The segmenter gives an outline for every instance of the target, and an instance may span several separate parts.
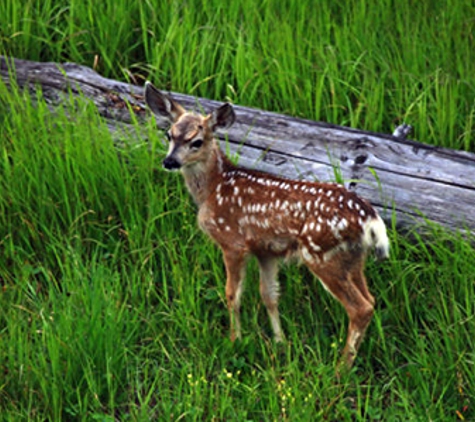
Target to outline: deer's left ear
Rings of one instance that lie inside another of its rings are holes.
[[[224,129],[230,127],[234,123],[236,118],[234,110],[231,104],[226,103],[221,106],[212,112],[208,117],[209,121],[209,125],[213,131],[219,128]]]
[[[165,119],[172,125],[185,111],[183,107],[168,96],[162,93],[149,82],[147,81],[145,84],[145,99],[146,103],[155,115]]]

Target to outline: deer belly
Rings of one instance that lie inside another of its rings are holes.
[[[278,256],[290,259],[298,255],[299,246],[295,239],[285,238],[273,238],[271,239],[264,239],[262,243],[262,249],[258,250],[264,250],[270,255]]]

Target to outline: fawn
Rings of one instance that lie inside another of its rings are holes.
[[[292,180],[234,165],[220,149],[214,135],[216,128],[228,128],[235,122],[235,114],[231,105],[226,103],[205,116],[185,111],[182,106],[147,82],[145,88],[145,100],[152,112],[170,123],[171,127],[166,134],[169,141],[169,150],[162,164],[166,170],[180,170],[184,177],[187,187],[198,207],[198,224],[221,248],[226,269],[226,296],[230,317],[231,341],[241,337],[240,312],[242,288],[247,257],[254,255],[257,259],[260,271],[260,293],[268,313],[276,342],[283,340],[278,308],[279,289],[277,277],[280,258],[299,258],[318,277],[324,287],[344,306],[349,318],[347,341],[343,353],[344,364],[351,367],[373,313],[375,300],[368,290],[363,270],[367,252],[373,248],[378,258],[389,257],[389,243],[384,222],[370,204],[339,184]]]

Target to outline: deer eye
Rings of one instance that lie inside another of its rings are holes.
[[[190,149],[199,149],[203,144],[203,140],[199,139],[196,140],[190,143]]]

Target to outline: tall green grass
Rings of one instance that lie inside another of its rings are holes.
[[[420,421],[475,420],[474,338],[475,326],[475,269],[473,240],[432,226],[424,239],[413,233],[403,238],[390,226],[392,258],[383,264],[368,262],[367,273],[378,307],[353,371],[338,381],[334,369],[346,335],[346,314],[304,268],[290,267],[281,273],[283,325],[288,341],[279,347],[271,341],[267,314],[259,299],[256,262],[251,262],[243,305],[244,340],[233,345],[227,340],[228,318],[224,296],[224,272],[220,253],[196,228],[194,207],[179,176],[161,171],[164,146],[152,122],[144,124],[147,140],[130,139],[118,148],[92,105],[78,99],[51,113],[40,94],[34,99],[14,86],[10,91],[0,82],[0,420],[62,421],[240,420]],[[163,88],[369,129],[389,132],[403,119],[415,126],[418,140],[474,151],[473,130],[474,102],[473,52],[474,6],[469,2],[306,2],[223,2],[79,1],[5,1],[0,4],[0,52],[33,60],[73,61],[93,66],[106,76],[140,81],[148,77]]]
[[[162,172],[159,165],[165,151],[153,124],[146,125],[148,142],[133,140],[118,150],[93,107],[77,99],[52,115],[39,95],[34,105],[26,93],[0,86],[2,156],[0,162],[0,281],[0,420],[146,421],[151,420],[470,420],[475,418],[474,334],[475,296],[473,249],[469,241],[434,227],[430,238],[406,240],[391,230],[392,256],[388,262],[377,265],[370,260],[367,270],[371,288],[378,299],[377,312],[352,373],[338,381],[334,371],[346,332],[346,314],[304,268],[291,267],[281,274],[283,323],[288,342],[278,346],[271,341],[267,315],[259,300],[256,263],[251,263],[243,308],[244,340],[232,345],[227,338],[228,318],[224,296],[224,273],[220,253],[196,228],[194,210],[179,176]]]
[[[152,79],[159,87],[199,96],[232,101],[241,104],[381,132],[392,132],[394,126],[405,120],[415,127],[414,137],[426,143],[474,151],[475,46],[473,40],[475,29],[475,5],[469,1],[442,0],[417,2],[384,0],[377,3],[370,1],[321,2],[303,1],[232,2],[228,4],[215,0],[205,2],[173,0],[165,1],[108,0],[103,2],[67,0],[41,2],[26,0],[22,3],[6,0],[0,6],[0,53],[35,60],[72,61],[95,67],[104,75],[140,83],[145,79]]]

